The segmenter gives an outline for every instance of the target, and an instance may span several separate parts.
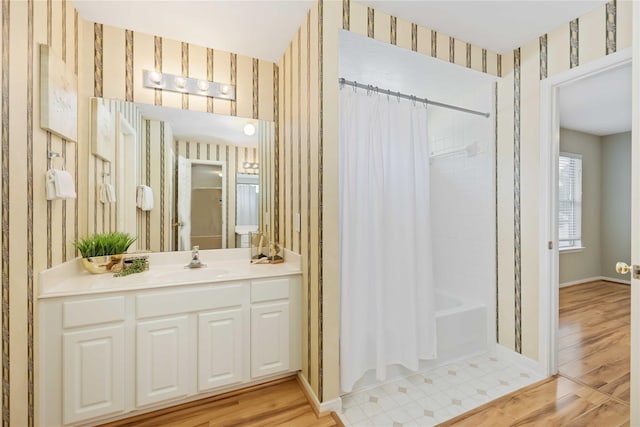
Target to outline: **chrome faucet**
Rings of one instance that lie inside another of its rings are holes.
[[[199,256],[199,246],[193,246],[192,251],[192,256],[191,260],[189,264],[184,267],[186,268],[190,268],[190,269],[207,267],[206,266],[206,264],[204,264],[200,261]]]

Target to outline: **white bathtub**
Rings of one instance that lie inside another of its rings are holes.
[[[484,304],[465,301],[455,296],[436,289],[436,296],[437,359],[429,360],[420,360],[419,371],[430,369],[465,356],[488,350],[487,308]],[[354,385],[353,392],[374,386],[379,383],[375,378],[375,372],[370,370]],[[400,365],[392,365],[387,370],[387,381],[412,375],[412,371]]]
[[[487,310],[485,304],[465,301],[455,296],[436,290],[436,317],[437,339],[437,351],[438,357],[435,362],[439,364],[488,349]]]

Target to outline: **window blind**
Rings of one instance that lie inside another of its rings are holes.
[[[581,227],[582,219],[582,156],[570,153],[561,153],[559,159],[559,193],[558,214],[559,248],[578,247],[582,245]]]

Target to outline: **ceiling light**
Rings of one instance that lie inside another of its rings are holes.
[[[244,134],[248,136],[252,136],[255,134],[256,130],[255,125],[252,123],[248,123],[244,126],[243,130]]]

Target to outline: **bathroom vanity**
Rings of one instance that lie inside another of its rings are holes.
[[[118,278],[110,274],[92,275],[83,271],[77,259],[41,273],[39,299],[39,395],[41,424],[48,426],[94,424],[174,405],[263,382],[298,371],[301,366],[301,269],[300,256],[290,252],[285,253],[286,263],[274,265],[250,265],[248,248],[200,252],[201,258],[207,267],[199,269],[184,269],[188,261],[185,252],[150,254],[150,271]]]

